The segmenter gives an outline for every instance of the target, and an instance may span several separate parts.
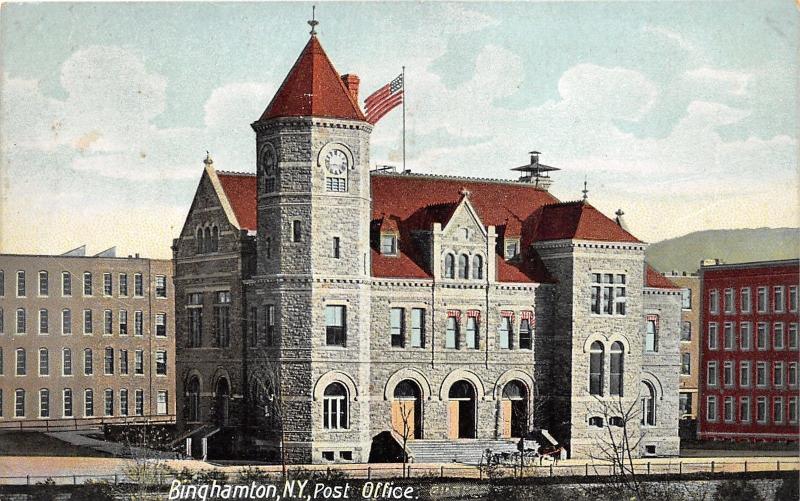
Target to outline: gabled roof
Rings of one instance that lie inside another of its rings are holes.
[[[255,174],[218,171],[217,177],[227,199],[238,223],[239,228],[252,231],[256,231],[257,227],[257,180]]]
[[[327,56],[316,36],[312,36],[289,72],[270,103],[260,118],[262,120],[280,117],[307,116],[360,120],[366,119]]]
[[[536,219],[536,228],[533,234],[533,241],[559,240],[566,239],[641,243],[638,239],[621,227],[614,221],[604,215],[586,201],[579,201],[551,204],[543,207]]]
[[[647,263],[645,263],[645,287],[654,288],[678,289],[679,287]]]
[[[550,193],[537,189],[533,185],[506,181],[472,179],[406,174],[372,174],[371,179],[371,190],[373,206],[373,221],[380,221],[387,213],[397,218],[400,235],[398,256],[385,256],[374,250],[372,257],[372,274],[376,277],[387,277],[431,278],[432,270],[426,269],[427,261],[415,244],[413,233],[420,231],[430,231],[434,222],[446,225],[464,198],[464,190],[469,191],[468,201],[485,227],[494,225],[502,235],[507,220],[529,221],[541,206],[558,201]],[[519,262],[506,262],[501,255],[495,255],[498,280],[502,282],[548,282],[552,281],[542,264],[526,259]]]

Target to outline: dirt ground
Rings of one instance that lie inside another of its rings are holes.
[[[0,431],[0,456],[18,456],[23,453],[27,456],[90,457],[111,457],[111,456],[91,448],[72,445],[41,433],[31,432]]]

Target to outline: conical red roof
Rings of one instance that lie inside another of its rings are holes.
[[[280,117],[308,116],[360,120],[366,119],[327,56],[316,36],[312,36],[266,109],[260,118],[262,120]]]

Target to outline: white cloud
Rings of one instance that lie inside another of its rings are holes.
[[[727,70],[705,66],[686,72],[685,76],[692,84],[702,86],[714,90],[720,90],[725,93],[735,96],[742,96],[746,94],[748,90],[748,86],[752,80],[752,75],[744,72]]]
[[[667,40],[676,45],[685,51],[690,52],[696,51],[696,47],[681,34],[675,31],[665,27],[646,24],[641,30],[646,33],[654,34]]]

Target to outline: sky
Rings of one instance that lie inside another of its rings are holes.
[[[798,9],[790,0],[711,2],[421,2],[317,3],[318,37],[338,71],[360,75],[362,99],[406,68],[406,165],[414,172],[513,179],[511,168],[528,163],[530,150],[542,151],[541,162],[558,168],[551,191],[562,200],[579,200],[585,179],[590,202],[610,217],[620,207],[633,234],[650,243],[704,229],[800,226],[797,120]],[[260,116],[307,41],[312,3],[5,3],[0,6],[0,253],[60,253],[86,243],[91,254],[116,245],[119,253],[169,259],[172,241],[179,233],[201,175],[207,149],[218,169],[255,172],[255,140],[250,124]],[[401,166],[402,122],[399,107],[381,120],[371,135],[371,164]]]

